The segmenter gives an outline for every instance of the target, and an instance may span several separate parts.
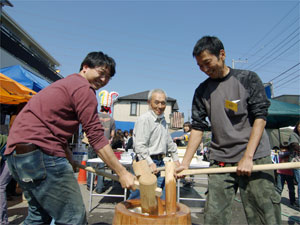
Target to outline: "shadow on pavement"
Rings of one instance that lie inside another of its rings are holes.
[[[14,218],[8,223],[11,224],[22,224],[26,217],[28,212],[28,207],[21,207],[23,208],[17,208],[11,209],[8,211],[8,215],[10,218]]]
[[[206,199],[205,192],[200,192],[196,190],[193,186],[184,186],[180,188],[180,198],[184,198],[199,199]],[[205,202],[206,201],[192,200],[186,200],[182,199],[184,200],[180,200],[180,203],[182,203],[190,207],[199,207],[204,208]]]

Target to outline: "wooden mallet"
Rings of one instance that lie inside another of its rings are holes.
[[[157,178],[152,172],[146,160],[142,160],[140,161],[133,161],[133,168],[134,172],[138,179],[140,185],[139,187],[140,193],[140,197],[142,212],[144,213],[148,213],[151,215],[157,215],[159,210],[158,209],[158,202],[155,194],[155,190],[157,187]]]

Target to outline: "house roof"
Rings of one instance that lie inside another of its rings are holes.
[[[148,90],[146,91],[140,92],[129,95],[123,96],[118,98],[117,101],[128,100],[126,101],[131,101],[135,100],[140,101],[147,101],[148,99],[148,95],[150,91]],[[167,102],[171,102],[172,104],[172,109],[175,110],[179,110],[178,103],[177,105],[177,100],[173,98],[169,97],[167,97]]]

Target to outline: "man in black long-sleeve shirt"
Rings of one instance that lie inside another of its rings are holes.
[[[211,124],[212,136],[210,148],[210,167],[237,166],[237,173],[213,174],[209,176],[208,195],[205,207],[205,224],[231,224],[231,206],[238,188],[239,188],[248,224],[281,224],[280,196],[274,189],[274,176],[273,171],[252,172],[253,165],[272,163],[270,155],[271,151],[267,134],[264,129],[266,122],[267,111],[270,104],[266,96],[263,85],[257,74],[251,71],[233,69],[225,65],[225,51],[222,42],[216,37],[205,36],[196,43],[193,53],[199,67],[209,78],[199,85],[195,92],[192,107],[192,129],[186,153],[180,167],[176,172],[187,169],[195,152],[201,141],[204,129],[208,128],[207,116]]]

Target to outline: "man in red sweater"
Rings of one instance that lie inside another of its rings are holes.
[[[77,181],[74,176],[71,164],[67,161],[72,162],[67,140],[77,131],[80,123],[87,136],[90,144],[98,155],[109,167],[113,169],[120,178],[120,182],[123,188],[133,188],[135,177],[123,167],[115,156],[104,133],[97,112],[97,102],[95,91],[106,85],[115,73],[115,62],[112,58],[101,52],[90,52],[81,64],[80,72],[70,75],[65,78],[55,82],[41,91],[30,100],[17,117],[9,133],[5,154],[9,168],[13,176],[19,183],[29,204],[28,211],[24,224],[49,224],[53,218],[57,224],[87,224],[85,208]]]

